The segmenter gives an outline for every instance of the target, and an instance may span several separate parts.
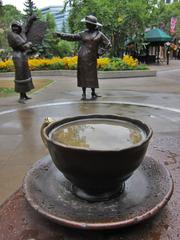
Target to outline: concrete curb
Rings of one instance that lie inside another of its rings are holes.
[[[124,78],[141,77],[151,77],[156,76],[157,71],[153,70],[131,70],[129,71],[98,71],[98,77],[99,79],[116,78]],[[34,76],[59,76],[76,77],[77,75],[77,71],[75,70],[49,70],[47,71],[31,71],[33,77]],[[0,77],[14,77],[14,72],[6,72],[4,73],[0,73]]]

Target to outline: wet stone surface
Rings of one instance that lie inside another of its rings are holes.
[[[50,222],[33,210],[26,201],[21,190],[12,196],[0,209],[0,239],[5,240],[18,239],[27,240],[31,239],[42,240],[70,239],[77,240],[92,240],[96,239],[101,240],[133,240],[178,240],[180,237],[180,218],[179,214],[180,204],[180,193],[178,189],[180,188],[180,177],[179,173],[180,165],[180,142],[179,138],[180,126],[180,113],[178,112],[155,108],[132,105],[122,104],[99,103],[95,105],[91,103],[84,104],[81,103],[63,104],[37,106],[33,108],[6,113],[1,115],[0,122],[1,126],[0,133],[0,150],[2,154],[0,165],[0,172],[1,178],[0,189],[1,203],[21,185],[23,177],[32,164],[36,161],[47,155],[47,151],[44,147],[39,134],[40,126],[45,116],[49,116],[58,119],[63,117],[72,116],[80,114],[103,113],[114,114],[136,118],[150,125],[154,132],[147,154],[148,155],[163,163],[170,170],[174,180],[175,185],[175,189],[171,199],[167,205],[158,215],[143,223],[120,230],[107,231],[82,231],[69,229]]]

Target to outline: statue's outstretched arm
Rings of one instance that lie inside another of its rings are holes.
[[[80,41],[81,39],[81,38],[80,34],[70,34],[58,32],[56,32],[55,35],[60,38],[64,40],[71,41]]]

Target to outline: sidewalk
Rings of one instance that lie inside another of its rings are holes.
[[[76,78],[66,77],[55,77],[47,76],[46,79],[53,79],[54,83],[40,91],[32,95],[32,99],[25,104],[18,104],[18,95],[1,99],[0,104],[0,118],[1,128],[0,132],[1,136],[0,140],[1,146],[0,148],[1,152],[0,162],[1,170],[0,169],[1,181],[0,185],[1,193],[1,202],[19,186],[25,173],[34,161],[41,158],[47,153],[40,139],[39,130],[44,117],[48,116],[58,118],[68,115],[77,114],[89,114],[98,111],[116,113],[120,112],[118,105],[113,107],[107,104],[108,108],[103,108],[102,102],[116,102],[120,103],[126,102],[132,104],[141,104],[149,106],[158,106],[163,109],[169,108],[175,110],[175,118],[175,122],[179,120],[178,109],[180,109],[180,61],[171,61],[169,66],[152,66],[150,67],[160,69],[156,77],[143,78],[105,79],[100,80],[100,87],[97,91],[102,97],[97,99],[93,104],[83,104],[83,102],[79,102],[82,93],[80,88],[76,87]],[[133,111],[137,118],[142,115],[139,107],[132,107],[132,114],[130,109],[120,105],[123,111],[133,116]],[[145,121],[149,121],[148,116],[152,115],[153,108],[148,109],[144,113]],[[165,112],[166,118],[171,124],[171,121],[168,116],[169,112]],[[88,98],[91,90],[87,89]],[[11,174],[13,174],[13,178],[10,178]],[[157,128],[156,123],[154,128]]]
[[[156,225],[159,230],[158,240],[168,240],[170,235],[172,240],[178,240],[180,233],[180,217],[177,209],[180,209],[180,177],[179,173],[180,165],[180,143],[179,139],[180,133],[180,60],[172,61],[167,65],[153,65],[149,68],[158,70],[157,77],[137,78],[107,79],[100,79],[100,88],[96,91],[103,96],[95,101],[90,101],[84,102],[80,101],[82,90],[76,86],[77,82],[76,77],[58,77],[46,76],[47,79],[53,79],[55,82],[42,90],[31,95],[32,99],[25,104],[17,103],[18,95],[1,99],[0,104],[0,150],[1,154],[0,159],[0,204],[4,201],[22,185],[23,178],[33,163],[49,154],[40,137],[40,128],[44,118],[48,116],[57,119],[63,118],[69,116],[98,113],[105,114],[117,114],[142,120],[152,127],[154,134],[150,145],[147,154],[158,161],[162,161],[171,172],[175,183],[175,191],[171,200],[161,215],[158,215]],[[151,233],[155,234],[153,230],[156,227],[152,225]],[[90,89],[87,89],[88,98],[90,96]],[[13,81],[13,77],[7,78]]]
[[[155,64],[149,65],[149,67],[151,70],[162,71],[177,69],[180,69],[180,60],[171,60],[170,59],[169,64],[168,66],[166,62],[162,64]]]

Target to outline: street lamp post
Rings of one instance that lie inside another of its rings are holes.
[[[166,52],[167,61],[167,65],[169,65],[170,49],[170,45],[171,43],[170,42],[166,42],[165,45],[167,49]]]

